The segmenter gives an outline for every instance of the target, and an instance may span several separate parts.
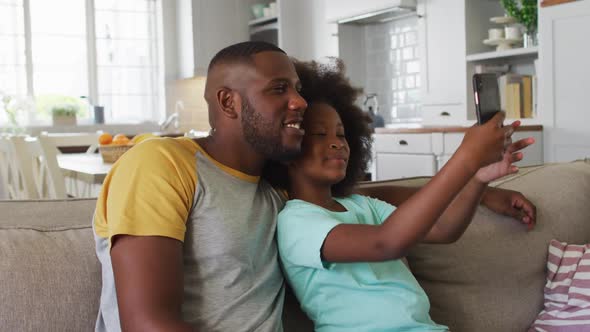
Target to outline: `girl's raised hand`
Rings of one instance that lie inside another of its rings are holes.
[[[519,151],[534,143],[534,140],[531,136],[517,141],[513,143],[511,141],[507,141],[508,145],[505,150],[500,161],[491,164],[480,169],[476,174],[477,180],[484,183],[488,183],[504,176],[518,172],[518,167],[512,164],[523,159],[523,153]],[[509,126],[515,129],[521,124],[520,121],[515,121]]]

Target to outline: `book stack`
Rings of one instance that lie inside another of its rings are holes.
[[[529,75],[521,75],[510,73],[502,75],[498,77],[498,84],[500,95],[501,107],[506,113],[506,117],[512,119],[533,118],[534,116],[536,106],[535,103],[535,93],[536,77]]]

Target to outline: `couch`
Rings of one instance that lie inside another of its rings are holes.
[[[483,207],[479,208],[472,224],[460,240],[452,245],[419,245],[407,257],[410,268],[431,299],[431,315],[435,321],[450,326],[452,331],[525,331],[542,308],[546,265],[547,247],[551,239],[580,244],[590,242],[590,163],[585,160],[571,163],[551,164],[523,169],[516,175],[497,182],[496,186],[523,192],[538,206],[537,227],[528,233],[525,227],[512,219],[495,214]],[[100,290],[100,266],[94,252],[94,242],[90,223],[95,204],[94,199],[80,200],[34,201],[0,201],[0,212],[0,331],[92,331],[96,316]],[[287,298],[284,315],[285,331],[311,331],[312,325],[301,311],[294,297],[290,293]],[[391,181],[403,185],[414,185],[424,183],[426,178]]]

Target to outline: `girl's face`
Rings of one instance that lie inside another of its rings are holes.
[[[335,109],[331,106],[325,103],[311,104],[304,116],[303,125],[305,132],[302,144],[302,154],[291,165],[291,171],[297,173],[297,180],[305,179],[315,183],[330,185],[336,184],[345,178],[349,154],[349,147],[345,137],[345,131],[341,120]]]

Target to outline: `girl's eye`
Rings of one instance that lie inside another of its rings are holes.
[[[311,135],[316,136],[326,136],[326,133],[320,132],[314,132],[316,133],[311,133]]]

